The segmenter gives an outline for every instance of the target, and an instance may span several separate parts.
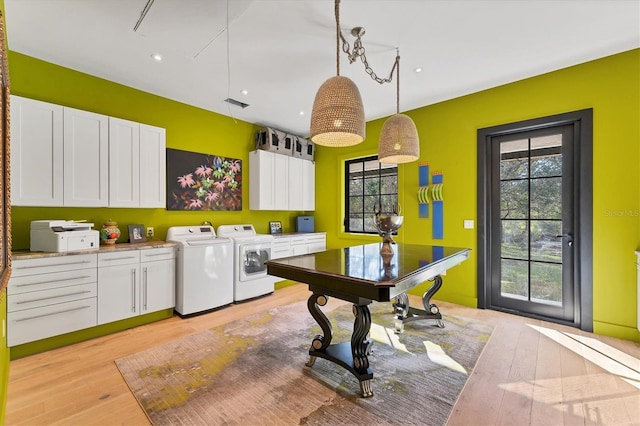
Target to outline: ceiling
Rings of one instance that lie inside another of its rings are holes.
[[[334,1],[330,0],[4,0],[9,48],[14,51],[247,122],[270,126],[301,136],[308,136],[311,109],[316,91],[323,82],[336,74]],[[640,47],[640,0],[341,0],[340,25],[345,37],[353,45],[350,29],[359,25],[366,29],[363,41],[369,65],[377,75],[387,78],[398,48],[401,56],[400,111],[406,111],[624,51]],[[351,78],[361,90],[367,121],[391,115],[396,111],[396,84],[379,85],[368,76],[361,61],[351,64],[341,51],[341,75]],[[228,97],[250,105],[245,109],[223,102]],[[134,28],[149,1],[152,5],[135,32]],[[163,55],[161,63],[150,58],[154,52]]]

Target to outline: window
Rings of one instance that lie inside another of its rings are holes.
[[[377,234],[373,219],[376,212],[390,214],[398,212],[397,165],[379,163],[376,155],[347,161],[345,163],[345,232],[371,234]]]

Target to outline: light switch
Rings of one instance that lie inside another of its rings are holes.
[[[464,220],[464,229],[474,229],[474,220]]]

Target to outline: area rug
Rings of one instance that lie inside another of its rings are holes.
[[[374,375],[372,382],[373,397],[361,398],[358,380],[345,369],[320,357],[311,368],[305,366],[312,337],[322,332],[307,310],[305,301],[278,307],[226,325],[207,330],[116,360],[116,364],[131,390],[154,425],[387,425],[398,424],[445,425],[453,406],[493,329],[489,324],[456,316],[444,315],[445,328],[437,328],[433,320],[421,320],[406,324],[403,334],[394,334],[392,309],[389,303],[374,303],[370,306],[372,315],[371,338],[375,341],[369,359]],[[333,343],[349,341],[354,319],[350,304],[332,300],[323,309],[332,324],[334,334]]]

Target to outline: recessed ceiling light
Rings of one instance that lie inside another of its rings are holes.
[[[304,116],[305,114],[305,112],[303,111],[299,111],[299,115]]]
[[[158,62],[162,61],[163,59],[162,55],[157,53],[155,53],[151,55],[151,58]]]
[[[246,95],[248,94],[248,90],[244,89],[242,91],[241,89],[241,94]]]
[[[423,72],[421,71],[424,70],[420,67],[416,67],[414,71],[417,73]]]

